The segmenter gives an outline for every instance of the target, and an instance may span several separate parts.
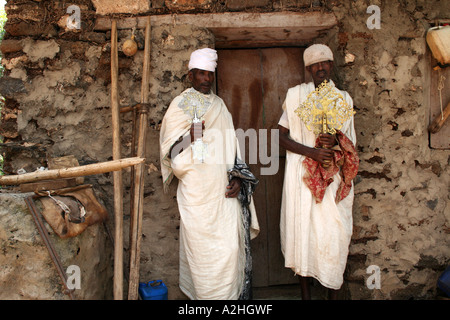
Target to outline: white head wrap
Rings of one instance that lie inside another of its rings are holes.
[[[214,72],[216,68],[218,56],[217,55],[217,51],[213,49],[207,48],[203,48],[205,49],[200,49],[195,51],[191,54],[188,68],[190,70],[195,68],[198,69]]]
[[[313,44],[304,51],[304,62],[306,67],[315,63],[326,61],[333,61],[333,54],[331,50],[328,46],[321,44]]]

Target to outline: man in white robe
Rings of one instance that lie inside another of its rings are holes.
[[[286,149],[286,165],[280,221],[281,247],[285,260],[285,267],[290,268],[299,276],[303,300],[311,299],[309,288],[310,277],[317,279],[321,284],[329,289],[329,299],[336,299],[338,291],[342,285],[352,231],[353,178],[356,174],[359,160],[354,149],[356,138],[353,121],[353,102],[348,93],[335,88],[330,76],[333,64],[333,54],[326,45],[313,45],[305,50],[304,55],[305,66],[313,78],[312,82],[299,85],[288,90],[283,107],[284,112],[279,122],[280,138],[280,145]],[[343,124],[338,135],[324,134],[316,135],[299,115],[299,107],[303,105],[310,94],[316,90],[326,80],[342,97],[351,111],[351,116]],[[336,173],[330,178],[331,183],[316,194],[309,187],[318,181],[307,183],[307,179],[311,173],[311,164],[317,164],[314,169],[325,173],[329,165],[334,166]],[[351,155],[350,168],[345,170],[336,162],[336,156],[341,154],[345,144]]]
[[[228,172],[234,167],[236,158],[240,155],[231,115],[222,99],[211,92],[218,53],[214,49],[205,48],[193,52],[190,59],[188,76],[193,86],[175,98],[170,105],[162,122],[160,138],[162,179],[166,190],[173,176],[178,178],[177,202],[180,214],[180,268],[179,284],[181,291],[191,299],[239,299],[242,293],[245,278],[246,258],[245,232],[241,203],[238,198],[243,182],[238,178],[230,178]],[[248,206],[251,214],[251,237],[255,237],[259,230],[253,202]]]

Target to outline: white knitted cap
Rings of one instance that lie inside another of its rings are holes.
[[[333,61],[333,54],[331,50],[328,46],[321,44],[313,44],[304,51],[304,62],[306,67],[315,63],[326,61]]]

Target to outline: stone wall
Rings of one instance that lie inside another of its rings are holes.
[[[438,275],[449,263],[450,254],[449,239],[450,212],[448,204],[449,196],[449,150],[432,150],[428,144],[429,104],[430,86],[431,63],[425,37],[430,21],[437,18],[449,18],[450,3],[437,1],[370,1],[381,8],[381,28],[370,30],[364,27],[369,14],[363,14],[368,5],[364,0],[330,7],[340,21],[338,30],[330,39],[341,56],[338,67],[340,85],[352,94],[356,108],[356,127],[361,164],[357,180],[354,210],[354,231],[349,260],[348,277],[351,296],[355,298],[390,299],[433,298]],[[367,277],[366,268],[371,265],[377,265],[381,270],[381,289],[371,291],[360,284]],[[356,56],[355,62],[347,64],[342,59],[348,53]]]
[[[350,299],[430,299],[436,297],[436,279],[449,263],[450,251],[449,241],[450,221],[448,205],[449,151],[430,149],[428,142],[429,104],[431,66],[425,36],[428,27],[438,19],[449,19],[450,3],[443,1],[400,0],[396,1],[283,1],[249,0],[243,1],[186,0],[182,1],[145,1],[131,10],[139,14],[246,12],[299,11],[331,11],[338,19],[338,25],[315,41],[327,43],[334,50],[336,59],[334,77],[336,83],[353,96],[356,112],[357,146],[361,160],[360,172],[355,181],[354,230],[346,275],[346,290]],[[82,165],[111,159],[110,78],[110,32],[94,31],[95,18],[109,9],[102,6],[101,1],[79,1],[71,1],[81,8],[82,31],[67,30],[62,23],[68,3],[55,1],[25,1],[18,5],[7,3],[8,20],[6,37],[2,44],[3,64],[6,70],[0,88],[6,99],[0,132],[5,138],[3,150],[6,174],[15,174],[20,167],[30,172],[46,164],[46,158],[73,154]],[[190,51],[198,47],[214,46],[214,38],[210,31],[198,27],[165,25],[152,28],[151,83],[149,97],[152,106],[149,117],[150,126],[147,143],[144,226],[140,276],[142,281],[163,279],[169,287],[169,299],[179,299],[184,297],[178,289],[178,233],[179,219],[175,197],[176,183],[172,184],[169,194],[163,194],[159,169],[158,126],[170,101],[187,86],[186,69]],[[139,103],[143,50],[143,30],[137,30],[136,39],[141,50],[133,57],[119,55],[121,105],[127,106]],[[112,215],[112,174],[87,177]],[[121,114],[122,156],[130,155],[132,121],[130,114]],[[381,289],[371,291],[366,287],[367,267],[377,265],[381,271]],[[366,23],[369,15],[366,10],[369,5],[378,5],[381,11],[381,29],[368,29]],[[115,6],[113,17],[130,16],[126,7]],[[131,36],[131,28],[119,31],[119,43]],[[129,190],[129,171],[125,170],[125,187]],[[127,211],[129,197],[126,193],[125,206]],[[125,229],[129,217],[125,215]]]
[[[61,279],[41,236],[29,211],[24,199],[34,194],[30,193],[19,194],[15,193],[0,193],[0,288],[0,300],[17,300],[21,299],[32,300],[67,300],[71,298],[65,292]],[[74,285],[80,284],[73,292],[73,298],[77,300],[99,300],[112,298],[112,271],[111,267],[112,255],[112,243],[103,224],[97,224],[90,226],[77,237],[62,239],[56,235],[48,224],[44,223],[49,234],[49,238],[59,257],[62,267],[68,278],[68,283]],[[70,277],[76,275],[70,266],[79,266],[79,282]],[[38,200],[34,202],[38,210],[42,210]]]
[[[86,32],[69,31],[62,29],[50,36],[35,37],[28,34],[32,29],[31,22],[21,30],[27,30],[20,33],[14,31],[17,26],[15,18],[21,11],[15,10],[8,21],[7,34],[3,43],[3,63],[5,67],[5,76],[2,81],[3,93],[6,99],[3,115],[2,134],[5,138],[4,154],[5,158],[5,172],[10,175],[20,169],[31,172],[42,166],[47,167],[47,158],[74,154],[81,165],[111,160],[112,146],[110,95],[110,32],[95,32],[86,27]],[[163,25],[152,28],[151,59],[151,73],[149,99],[150,104],[144,198],[146,206],[144,216],[141,261],[141,281],[163,279],[169,287],[169,299],[183,297],[178,288],[178,234],[179,218],[175,198],[176,183],[172,184],[173,191],[167,195],[162,193],[159,166],[158,131],[160,122],[171,100],[187,87],[186,73],[190,52],[201,47],[214,47],[214,38],[209,30],[190,26],[177,26]],[[121,106],[131,106],[140,102],[143,59],[144,31],[140,29],[134,33],[140,50],[131,58],[119,51],[119,94]],[[109,224],[110,230],[114,230],[112,174],[108,174],[86,177],[85,182],[93,184],[99,199],[105,203],[110,215]],[[121,115],[122,157],[131,156],[132,116],[130,112]],[[126,270],[128,251],[129,193],[130,170],[124,170],[125,195],[124,204],[124,260]],[[119,48],[131,35],[132,29],[119,30]],[[92,6],[79,4],[82,9],[82,20],[94,13]],[[64,15],[63,9],[52,11]],[[124,283],[124,297],[128,284]],[[59,21],[58,16],[52,16],[54,21]]]

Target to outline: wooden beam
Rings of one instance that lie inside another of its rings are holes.
[[[114,254],[114,268],[113,291],[114,300],[123,300],[123,179],[121,170],[114,173],[114,201],[115,221]],[[111,107],[112,111],[113,159],[115,160],[121,158],[120,144],[120,117],[119,119],[120,110],[118,90],[118,78],[119,74],[118,61],[118,47],[117,24],[117,20],[112,20],[111,29]]]
[[[172,25],[193,25],[207,28],[213,32],[216,38],[216,48],[222,48],[267,46],[303,46],[308,44],[321,33],[337,25],[337,19],[332,13],[312,12],[284,12],[262,13],[226,12],[227,13],[192,14],[170,15],[155,15],[150,17],[151,25],[156,26],[165,24]],[[145,28],[145,16],[120,19],[117,26],[120,29]],[[97,18],[95,24],[95,30],[104,31],[109,30],[111,23],[111,18],[102,16]]]
[[[262,13],[224,12],[224,13],[192,14],[170,15],[154,15],[150,16],[151,26],[158,26],[163,24],[176,25],[190,24],[211,29],[222,28],[281,28],[285,29],[294,28],[309,28],[314,27],[320,29],[327,29],[331,28],[337,24],[337,19],[334,14],[330,13],[314,12],[284,12]],[[117,29],[145,29],[148,16],[140,16],[124,18],[117,22]],[[105,16],[101,16],[96,19],[94,29],[98,31],[107,31],[111,29],[112,19]]]
[[[137,300],[138,296],[139,275],[140,263],[140,252],[142,233],[142,227],[144,199],[143,195],[144,191],[144,163],[136,167],[135,173],[134,188],[132,193],[134,197],[133,211],[131,214],[131,225],[130,232],[132,236],[130,238],[130,272],[128,298],[130,300]],[[148,100],[150,76],[151,32],[150,16],[147,19],[147,25],[145,33],[145,43],[142,82],[141,87],[141,106],[145,106],[139,110],[139,124],[138,147],[137,153],[138,157],[145,158],[146,150],[146,142],[148,122]]]
[[[131,106],[124,106],[120,107],[120,113],[125,113],[140,109],[142,105],[139,102],[138,104]]]
[[[12,175],[0,176],[0,185],[19,185],[23,183],[27,183],[54,179],[71,178],[99,174],[109,172],[116,172],[128,167],[143,163],[145,159],[137,157],[132,158],[128,158],[93,164],[82,166],[60,169],[48,170],[28,173],[17,175]]]

